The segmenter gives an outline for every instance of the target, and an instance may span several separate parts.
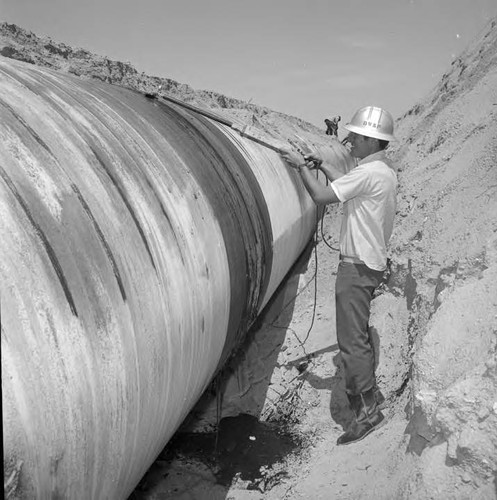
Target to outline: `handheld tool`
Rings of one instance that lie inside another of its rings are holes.
[[[285,145],[267,137],[262,133],[247,125],[241,125],[218,114],[198,107],[175,98],[166,94],[156,94],[146,93],[145,96],[149,99],[154,99],[159,101],[168,101],[199,114],[207,117],[215,121],[223,124],[239,132],[241,136],[281,154],[285,151]]]

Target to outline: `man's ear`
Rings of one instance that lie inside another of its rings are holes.
[[[365,136],[366,140],[370,143],[376,148],[378,148],[380,147],[380,143],[379,139],[367,136]],[[374,144],[373,142],[374,140]]]

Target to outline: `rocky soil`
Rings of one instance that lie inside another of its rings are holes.
[[[132,495],[136,499],[348,499],[367,498],[390,499],[497,499],[497,19],[492,22],[454,62],[432,92],[397,121],[398,141],[389,147],[389,155],[398,163],[400,184],[398,211],[391,247],[391,274],[374,299],[372,326],[377,348],[379,383],[388,400],[385,424],[362,442],[339,448],[334,444],[350,417],[345,398],[335,331],[333,292],[340,218],[339,208],[329,209],[318,229],[316,242],[299,261],[248,335],[244,345],[217,379]],[[210,92],[195,92],[187,85],[138,73],[131,66],[57,43],[4,23],[0,27],[0,54],[154,93],[161,87],[178,97],[222,112],[286,138],[322,136],[322,132],[301,120]]]

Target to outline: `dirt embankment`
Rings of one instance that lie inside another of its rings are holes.
[[[336,447],[335,441],[350,417],[343,388],[334,322],[333,290],[339,220],[338,209],[330,209],[324,220],[324,234],[320,230],[315,254],[305,255],[261,316],[241,350],[226,369],[228,376],[218,382],[223,401],[205,396],[183,430],[197,430],[211,427],[221,418],[247,413],[298,438],[298,451],[283,439],[282,444],[290,455],[271,464],[250,461],[263,452],[253,443],[270,441],[267,434],[250,422],[250,433],[229,432],[208,445],[224,452],[224,460],[191,458],[181,446],[159,458],[136,493],[135,498],[290,498],[390,498],[495,499],[497,478],[497,23],[495,19],[453,64],[430,94],[397,121],[397,141],[388,151],[400,167],[399,207],[391,248],[391,275],[375,300],[372,325],[377,346],[379,382],[388,399],[387,422],[364,441],[345,447]],[[162,88],[188,101],[219,109],[238,119],[245,120],[291,139],[297,134],[312,142],[312,134],[323,135],[312,126],[294,118],[210,92],[194,92],[189,86],[137,73],[130,65],[119,63],[30,34],[11,25],[1,24],[0,29],[0,53],[7,56],[151,92]],[[254,465],[250,476],[243,476],[243,462]]]
[[[428,497],[437,491],[449,498],[463,498],[461,491],[468,489],[467,498],[495,498],[497,463],[497,280],[497,22],[493,19],[484,31],[452,64],[450,69],[431,93],[400,120],[398,129],[399,141],[393,154],[402,166],[398,221],[392,247],[393,259],[396,265],[410,268],[416,288],[410,316],[410,340],[412,344],[412,376],[410,384],[413,416],[410,423],[417,450],[421,455],[420,468],[422,473],[410,481]]]

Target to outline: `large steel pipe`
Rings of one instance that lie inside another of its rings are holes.
[[[298,178],[273,151],[243,139],[229,128],[176,106],[148,100],[138,92],[79,79],[22,63],[0,59],[0,268],[4,471],[8,491],[21,498],[123,499],[127,497],[187,414],[302,251],[313,231],[316,210]],[[338,142],[328,151],[343,167],[351,161]]]

